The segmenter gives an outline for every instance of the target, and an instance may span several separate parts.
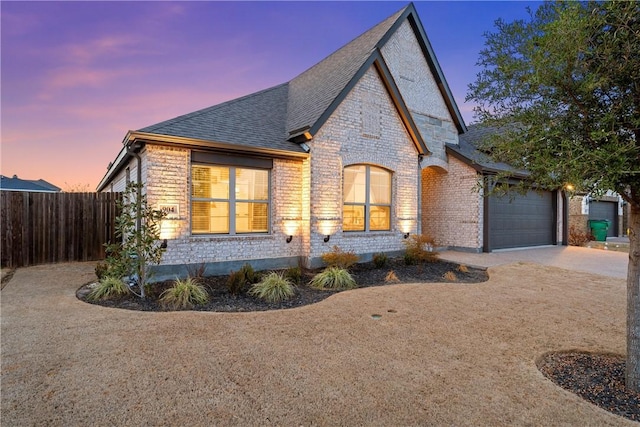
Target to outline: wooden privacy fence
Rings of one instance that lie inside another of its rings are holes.
[[[118,214],[116,202],[121,197],[121,193],[45,193],[0,191],[0,215],[2,239],[1,263],[3,267],[16,267],[55,262],[100,260],[105,258],[105,249],[104,244],[115,239],[115,221]]]

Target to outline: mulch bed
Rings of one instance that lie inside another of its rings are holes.
[[[469,267],[465,268],[456,263],[440,261],[405,266],[404,259],[390,259],[385,267],[376,269],[372,262],[353,265],[349,270],[360,288],[402,283],[413,283],[454,282],[445,278],[445,274],[451,272],[455,275],[455,283],[477,283],[486,281],[488,277],[486,270]],[[192,310],[223,312],[241,312],[275,310],[299,307],[320,301],[340,291],[317,290],[307,286],[312,277],[321,270],[316,270],[304,270],[301,282],[296,288],[296,294],[292,299],[279,303],[268,303],[246,294],[236,295],[230,294],[227,288],[227,276],[200,277],[201,282],[206,286],[210,296],[209,304],[196,307]],[[162,292],[173,285],[173,280],[153,284],[147,298],[143,300],[132,294],[116,299],[101,300],[94,303],[104,306],[133,310],[152,311],[168,311],[157,301]],[[85,301],[90,289],[87,284],[77,291],[78,298]],[[385,280],[390,271],[394,272],[397,280],[392,282]]]
[[[545,376],[558,385],[607,411],[634,421],[640,421],[640,394],[629,390],[625,385],[625,358],[619,355],[586,353],[573,351],[569,352],[548,353],[537,362],[538,368]]]

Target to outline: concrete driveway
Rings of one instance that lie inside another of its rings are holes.
[[[529,262],[571,270],[584,272],[625,279],[627,275],[627,270],[629,255],[626,253],[570,246],[547,246],[543,247],[498,251],[490,253],[470,253],[450,251],[440,253],[440,259],[447,260],[472,266],[491,267],[520,262]]]

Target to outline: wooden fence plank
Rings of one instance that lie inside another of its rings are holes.
[[[73,261],[84,261],[104,259],[105,255],[104,244],[115,241],[115,219],[118,213],[116,203],[121,198],[121,193],[36,193],[0,191],[1,241],[1,263],[3,267],[18,267],[46,263]]]

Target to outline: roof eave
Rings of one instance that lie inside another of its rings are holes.
[[[134,146],[134,151],[138,151],[145,145],[149,143],[153,144],[193,149],[201,149],[226,152],[232,152],[242,154],[248,153],[262,155],[267,157],[289,159],[302,159],[310,156],[305,152],[289,151],[285,150],[236,145],[228,143],[190,138],[137,131],[129,131],[123,141],[123,147],[103,178],[98,185],[97,192],[102,191],[113,178],[124,166],[129,156],[128,149]]]
[[[466,125],[441,68],[438,62],[434,51],[430,43],[413,3],[411,2],[405,11],[391,29],[395,31],[395,25],[403,19],[407,18],[417,38],[439,90],[455,124],[459,134],[465,133],[467,129]]]
[[[514,170],[510,171],[491,167],[481,163],[479,163],[468,157],[451,147],[447,144],[445,147],[446,153],[461,161],[474,169],[479,173],[484,174],[492,175],[493,174],[502,174],[507,173],[511,177],[515,178],[524,179],[529,178],[530,175],[525,171]]]
[[[295,137],[290,138],[289,141],[300,142],[304,142],[309,140],[316,134],[364,75],[369,70],[371,66],[375,67],[406,129],[420,154],[428,154],[429,151],[411,115],[389,70],[379,49],[375,49],[350,80],[340,93],[312,126],[303,128],[306,132],[300,133]],[[307,139],[301,140],[302,134]]]

